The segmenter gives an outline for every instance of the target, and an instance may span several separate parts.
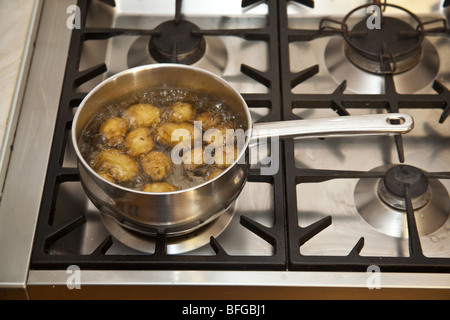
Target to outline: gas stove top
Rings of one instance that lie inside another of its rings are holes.
[[[279,272],[275,286],[303,285],[289,276],[305,272],[327,271],[339,278],[344,273],[362,275],[374,265],[382,271],[412,276],[446,274],[450,271],[450,129],[448,121],[450,97],[449,32],[442,1],[390,1],[386,3],[362,1],[234,1],[207,0],[161,1],[79,0],[76,4],[80,14],[79,26],[70,31],[67,62],[61,74],[59,101],[52,109],[55,120],[38,208],[31,256],[29,285],[32,290],[51,283],[56,271],[60,283],[69,265],[85,270],[93,283],[97,281],[89,272],[120,272],[120,284],[129,285],[125,271],[159,270],[161,277],[173,283],[174,272],[199,272],[209,279],[217,272],[217,279],[224,279],[226,272],[240,271],[254,277],[253,285],[267,285],[261,272]],[[71,124],[76,109],[88,92],[105,79],[129,68],[154,63],[184,63],[209,70],[222,77],[241,93],[250,108],[253,122],[262,122],[396,112],[410,113],[415,119],[415,130],[404,136],[319,139],[283,139],[278,147],[279,169],[274,175],[260,174],[272,156],[269,147],[259,149],[261,162],[251,166],[248,182],[238,200],[216,221],[192,234],[175,238],[144,235],[124,229],[100,213],[85,195],[79,178],[75,153],[70,140]],[[48,3],[44,7],[44,14],[55,15]],[[382,27],[377,29],[378,18]]]
[[[392,1],[379,7],[380,20],[390,31],[363,29],[362,24],[367,25],[367,12],[372,13],[371,3],[347,4],[351,7],[336,9],[342,15],[299,15],[304,10],[288,3],[292,13],[281,24],[287,27],[281,38],[282,47],[289,49],[281,55],[291,63],[285,70],[295,75],[294,82],[287,83],[284,93],[285,119],[297,117],[325,117],[336,113],[341,116],[372,113],[401,111],[412,114],[416,123],[414,131],[409,135],[392,139],[383,137],[356,139],[337,139],[325,141],[286,141],[287,199],[288,211],[298,213],[289,217],[291,267],[295,269],[314,265],[318,268],[344,268],[384,262],[384,269],[395,269],[436,268],[442,261],[445,266],[448,255],[448,162],[448,142],[446,138],[450,132],[446,119],[448,115],[447,91],[448,81],[446,75],[448,66],[442,53],[449,49],[447,22],[443,18],[426,6],[404,1]],[[386,187],[393,176],[396,185],[409,184],[411,189],[423,183],[424,192],[406,197],[404,190]],[[402,34],[414,33],[414,41]],[[421,197],[427,198],[423,207],[419,202]],[[432,227],[428,225],[432,220],[436,225]],[[402,64],[410,67],[402,70]],[[395,34],[389,39],[386,34]]]

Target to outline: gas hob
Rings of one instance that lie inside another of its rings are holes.
[[[36,296],[53,283],[64,289],[68,268],[75,266],[83,272],[86,281],[95,287],[105,285],[112,276],[119,286],[131,287],[137,283],[149,286],[172,284],[208,286],[345,287],[366,288],[367,271],[375,265],[385,276],[385,286],[393,288],[449,286],[450,256],[450,152],[448,52],[450,41],[444,3],[438,0],[426,5],[421,1],[390,1],[386,3],[362,1],[241,1],[120,1],[80,0],[75,3],[58,2],[54,10],[50,0],[43,4],[42,30],[51,30],[46,17],[51,17],[65,27],[63,40],[54,45],[68,52],[67,61],[59,57],[57,91],[42,99],[54,117],[52,130],[40,135],[48,149],[48,158],[41,158],[43,173],[32,179],[42,181],[33,205],[35,221],[27,286],[30,297]],[[284,139],[277,148],[278,170],[274,175],[263,175],[262,171],[274,158],[269,145],[249,153],[259,153],[261,161],[251,166],[249,179],[240,197],[218,220],[195,233],[176,238],[144,235],[126,230],[103,216],[86,197],[79,179],[75,152],[70,141],[71,124],[76,109],[88,92],[104,80],[126,69],[153,63],[184,63],[209,70],[223,78],[241,93],[250,108],[253,122],[263,122],[396,112],[410,113],[415,119],[415,130],[403,136],[312,139]],[[71,4],[80,14],[80,26],[67,31],[67,15],[59,16]],[[382,28],[365,30],[366,22],[380,18]],[[23,147],[32,144],[19,135],[17,158]],[[4,190],[16,188],[9,177]],[[25,100],[25,117],[32,117]],[[382,42],[379,35],[394,37]],[[12,161],[12,173],[20,171]],[[14,201],[7,198],[3,207]]]

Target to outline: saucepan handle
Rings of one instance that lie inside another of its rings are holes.
[[[255,142],[259,139],[265,139],[274,137],[318,138],[359,136],[382,135],[395,135],[409,133],[414,127],[414,120],[410,115],[401,113],[390,113],[388,114],[360,115],[329,118],[323,118],[300,120],[283,121],[266,123],[257,123],[253,125],[253,132],[250,143]]]

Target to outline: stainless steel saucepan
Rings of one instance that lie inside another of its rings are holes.
[[[93,203],[102,213],[110,216],[125,227],[149,234],[165,234],[169,236],[179,235],[191,232],[213,221],[236,200],[244,186],[249,172],[249,165],[245,160],[245,153],[250,144],[261,138],[266,138],[274,132],[281,137],[301,137],[305,138],[364,135],[391,135],[408,133],[413,127],[413,120],[408,114],[388,114],[338,117],[326,119],[298,120],[259,124],[253,124],[248,106],[242,96],[223,79],[207,71],[189,66],[174,64],[155,64],[127,70],[107,79],[90,92],[78,108],[73,122],[72,137],[77,155],[81,182],[86,193]],[[108,181],[96,173],[88,164],[79,151],[79,142],[85,128],[96,115],[106,106],[119,101],[133,92],[140,92],[153,89],[176,88],[210,94],[226,103],[244,122],[244,128],[250,137],[234,163],[220,175],[212,180],[192,188],[173,192],[161,193],[147,193],[124,188]]]

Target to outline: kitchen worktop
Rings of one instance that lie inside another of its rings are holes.
[[[0,185],[3,185],[4,176],[5,176],[16,123],[18,118],[24,87],[32,52],[32,46],[27,45],[33,40],[33,35],[30,28],[34,23],[38,15],[35,14],[39,8],[37,0],[17,0],[13,1],[5,0],[0,0],[0,29],[3,33],[0,37],[0,138],[1,145],[0,162]]]

